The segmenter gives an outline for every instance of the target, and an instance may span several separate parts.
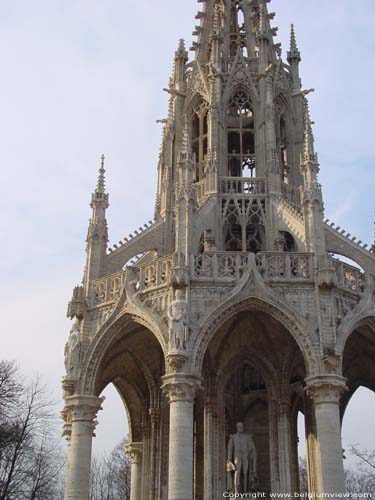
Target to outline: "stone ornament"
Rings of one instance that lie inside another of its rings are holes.
[[[170,305],[168,310],[169,326],[169,348],[171,352],[184,352],[186,349],[186,344],[188,335],[187,316],[187,304],[185,298],[185,291],[178,289],[176,291],[176,298]]]
[[[81,353],[80,331],[78,323],[76,321],[70,331],[69,337],[65,347],[65,360],[66,378],[74,380],[78,378],[80,365]]]

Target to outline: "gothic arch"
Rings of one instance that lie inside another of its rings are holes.
[[[236,366],[240,363],[248,361],[249,355],[253,355],[251,363],[253,367],[257,370],[264,380],[269,390],[272,391],[277,375],[276,371],[272,365],[265,357],[260,355],[254,350],[250,349],[245,352],[242,352],[230,358],[217,372],[218,386],[218,392],[220,392],[225,386],[228,381],[232,376],[236,369],[229,370],[230,367]]]
[[[249,311],[258,311],[270,316],[283,326],[293,338],[296,342],[302,354],[305,363],[307,376],[318,373],[320,365],[319,358],[315,350],[311,336],[306,325],[288,308],[280,304],[276,306],[270,302],[253,295],[244,299],[240,299],[224,308],[222,304],[213,311],[203,324],[195,337],[194,343],[192,347],[192,365],[195,369],[198,376],[202,374],[203,362],[208,346],[221,326],[229,320],[242,312]]]
[[[370,310],[366,309],[365,311],[362,310],[346,321],[344,321],[338,330],[337,340],[336,345],[337,353],[342,356],[343,356],[346,345],[348,340],[355,332],[355,331],[364,326],[368,327],[372,330],[375,338],[375,307]]]
[[[92,341],[84,358],[78,386],[80,394],[96,394],[100,367],[105,355],[108,353],[112,345],[121,338],[126,338],[136,327],[141,328],[148,332],[153,339],[160,350],[164,360],[165,358],[166,347],[162,333],[144,317],[139,316],[134,313],[125,312],[114,320],[108,327],[101,328]],[[148,372],[147,366],[144,362],[140,360],[146,377]]]

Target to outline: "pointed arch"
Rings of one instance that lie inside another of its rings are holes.
[[[158,328],[144,317],[139,316],[134,313],[124,312],[109,325],[98,332],[92,341],[85,355],[82,366],[78,387],[79,393],[84,394],[93,394],[97,395],[100,391],[100,379],[105,361],[105,357],[109,357],[114,346],[120,342],[126,342],[138,335],[137,343],[145,342],[149,347],[147,352],[158,358],[159,368],[161,372],[165,373],[165,355],[167,347],[163,334]],[[137,355],[136,349],[127,348],[132,357],[136,356],[140,367],[148,387],[150,400],[159,388],[153,384],[146,358],[144,355]]]
[[[226,305],[221,304],[211,313],[195,336],[192,352],[191,366],[195,367],[196,373],[199,377],[202,372],[204,358],[210,343],[222,325],[242,312],[249,312],[253,311],[263,313],[274,319],[285,328],[288,333],[293,337],[301,352],[304,360],[307,376],[319,372],[320,364],[319,355],[315,351],[313,339],[305,324],[287,307],[280,304],[276,305],[255,295],[239,299],[233,302],[229,301]]]

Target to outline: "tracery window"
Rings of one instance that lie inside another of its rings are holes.
[[[197,167],[196,172],[196,180],[197,182],[203,179],[205,168],[205,158],[207,154],[208,146],[208,106],[206,101],[202,100],[193,108],[192,127],[192,150],[195,157]]]
[[[255,253],[264,250],[265,237],[264,220],[265,208],[263,203],[256,200],[252,202],[249,201],[229,200],[223,203],[224,226],[223,227],[223,247],[224,251],[237,252],[250,252]]]
[[[234,177],[256,177],[254,126],[254,115],[251,101],[244,91],[239,91],[232,96],[227,109],[228,161],[228,175]]]

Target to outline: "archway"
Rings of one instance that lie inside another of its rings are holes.
[[[103,350],[97,353],[99,360],[96,366],[93,384],[95,394],[100,395],[108,391],[108,387],[114,385],[127,413],[121,412],[124,432],[128,420],[128,448],[132,464],[132,496],[141,498],[162,497],[162,491],[166,486],[167,479],[165,470],[160,470],[168,465],[162,462],[161,457],[165,447],[168,447],[168,429],[165,425],[169,415],[167,403],[161,398],[161,378],[164,374],[165,367],[163,351],[156,337],[149,329],[129,318],[103,334],[109,338]],[[105,411],[110,411],[104,400],[103,411],[98,414],[99,425]],[[118,421],[121,416],[112,414],[112,419]],[[159,468],[160,463],[164,464]],[[136,477],[137,484],[134,483]]]
[[[297,414],[304,404],[304,382],[307,372],[303,355],[294,338],[280,322],[264,311],[247,309],[240,312],[225,321],[216,331],[209,343],[204,356],[202,373],[205,390],[201,397],[204,416],[197,428],[198,441],[206,435],[204,469],[211,471],[212,480],[205,478],[205,499],[210,491],[210,498],[219,499],[230,489],[233,478],[227,469],[234,457],[228,450],[230,435],[236,434],[236,423],[242,422],[245,434],[251,434],[255,445],[257,458],[255,480],[251,476],[252,470],[242,471],[242,477],[244,473],[249,474],[253,489],[267,493],[274,491],[295,491],[298,483],[297,434]],[[210,437],[207,443],[207,432]]]
[[[375,440],[373,436],[373,423],[375,416],[375,341],[374,318],[368,318],[360,323],[349,336],[346,342],[343,355],[343,374],[347,379],[348,390],[342,400],[341,410],[343,443],[347,460],[346,464],[350,467],[354,466],[356,461],[350,452],[351,445],[358,445],[361,449],[375,450]],[[360,433],[356,431],[360,428]]]

